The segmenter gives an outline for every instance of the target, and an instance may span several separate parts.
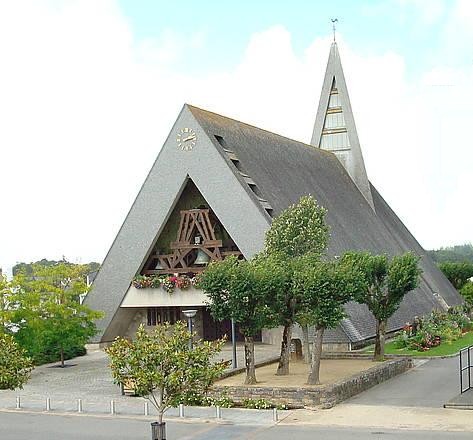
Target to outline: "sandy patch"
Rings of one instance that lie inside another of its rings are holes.
[[[290,362],[290,375],[286,376],[276,376],[277,363],[264,366],[256,369],[256,377],[258,382],[255,387],[261,386],[280,387],[295,387],[310,386],[306,384],[309,372],[309,366],[303,362]],[[368,359],[329,359],[321,361],[320,378],[323,385],[331,384],[377,365],[378,364]],[[244,384],[245,374],[243,373],[215,382],[219,386],[238,386]]]

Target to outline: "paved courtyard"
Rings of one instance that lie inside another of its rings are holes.
[[[58,368],[56,364],[48,364],[37,367],[33,372],[30,380],[23,390],[12,391],[0,390],[0,408],[13,408],[16,403],[16,397],[20,396],[22,406],[26,408],[43,408],[47,397],[51,398],[51,407],[63,410],[77,410],[77,399],[82,399],[85,411],[108,412],[111,398],[116,401],[117,411],[136,413],[143,413],[143,399],[121,395],[119,387],[113,383],[108,364],[108,356],[100,350],[90,352],[84,356],[75,358],[66,362],[67,368]],[[255,353],[256,361],[261,362],[275,358],[278,354],[278,347],[266,344],[256,344]],[[226,344],[217,358],[231,361],[232,355],[232,349],[231,344]],[[238,367],[244,366],[244,350],[242,344],[238,344],[237,350],[238,362]]]

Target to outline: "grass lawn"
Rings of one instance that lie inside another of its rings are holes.
[[[421,351],[411,350],[404,348],[402,349],[396,348],[394,342],[387,342],[385,348],[386,354],[399,354],[411,356],[442,356],[455,354],[461,349],[473,345],[473,332],[469,332],[464,334],[461,338],[451,343],[443,343],[426,351]],[[366,352],[374,352],[374,345],[365,348]]]

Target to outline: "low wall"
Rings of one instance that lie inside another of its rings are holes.
[[[300,408],[306,406],[320,406],[325,409],[333,407],[334,405],[397,375],[406,371],[412,367],[412,360],[408,358],[399,358],[380,363],[365,371],[356,374],[333,384],[310,387],[282,387],[236,386],[213,386],[210,394],[214,396],[225,394],[236,402],[241,402],[245,399],[264,399],[276,404],[286,405],[291,408]]]

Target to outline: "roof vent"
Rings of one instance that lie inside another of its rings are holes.
[[[228,148],[225,140],[222,136],[218,135],[214,135],[219,144],[222,146],[224,151],[226,155],[232,162],[239,171],[241,168],[239,160],[235,153]]]
[[[242,171],[241,165],[239,160],[237,156],[233,151],[229,149],[227,144],[225,140],[222,136],[218,135],[214,135],[218,143],[222,146],[226,156],[230,159],[237,169],[240,175],[245,182],[256,196],[259,202],[269,215],[272,216],[273,211],[272,207],[267,200],[263,198],[261,193],[254,180],[247,174]]]

